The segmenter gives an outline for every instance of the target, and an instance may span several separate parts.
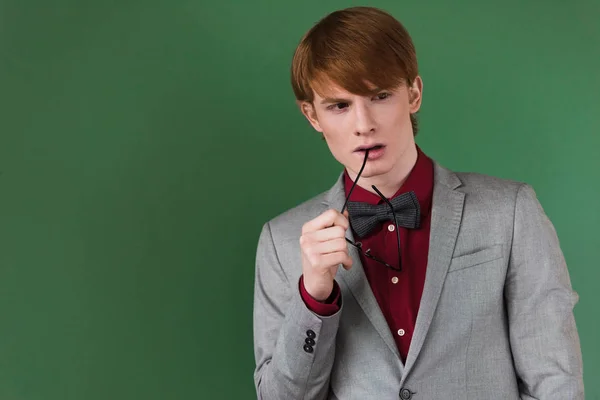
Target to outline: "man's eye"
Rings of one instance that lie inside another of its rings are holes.
[[[333,110],[340,110],[345,108],[348,107],[348,103],[337,103],[329,106],[328,109]]]
[[[382,92],[377,95],[377,97],[379,100],[383,100],[389,97],[390,95],[390,94],[386,92]]]

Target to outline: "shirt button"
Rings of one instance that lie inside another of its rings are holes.
[[[399,280],[397,276],[396,278],[395,275],[391,280],[393,284],[397,284]]]
[[[392,232],[395,230],[395,225],[391,224],[389,226],[388,224],[388,229],[391,233]]]
[[[397,332],[399,336],[404,336],[405,334],[405,330],[403,329],[399,329]]]

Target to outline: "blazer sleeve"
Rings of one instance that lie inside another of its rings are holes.
[[[300,295],[299,280],[290,281],[280,263],[269,223],[263,226],[259,239],[256,258],[253,313],[255,366],[254,379],[258,399],[263,400],[296,399],[326,399],[328,395],[331,370],[335,356],[335,339],[344,302],[340,300],[340,309],[331,316],[320,316],[309,310]]]
[[[554,226],[544,212],[533,189],[528,184],[522,184],[517,193],[515,205],[512,245],[505,290],[505,295],[509,324],[509,336],[522,399],[527,400],[556,398],[576,400],[584,398],[582,357],[573,309],[579,298],[577,293],[572,290],[569,274]]]

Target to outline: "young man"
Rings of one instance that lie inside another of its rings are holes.
[[[423,84],[418,72],[415,50],[409,34],[393,16],[374,8],[358,7],[331,13],[305,34],[293,58],[292,83],[301,111],[316,130],[322,134],[333,156],[345,167],[331,189],[267,222],[263,227],[257,250],[254,313],[255,354],[256,358],[255,383],[259,399],[541,399],[583,399],[582,364],[579,340],[572,311],[579,297],[574,293],[556,234],[530,185],[472,173],[454,173],[432,160],[415,144],[416,118],[422,99]]]

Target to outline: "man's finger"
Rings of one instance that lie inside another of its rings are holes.
[[[348,229],[348,222],[347,218],[338,211],[334,209],[329,209],[317,217],[310,221],[309,221],[303,226],[302,233],[312,232],[326,228],[336,225],[341,226],[345,229]]]

